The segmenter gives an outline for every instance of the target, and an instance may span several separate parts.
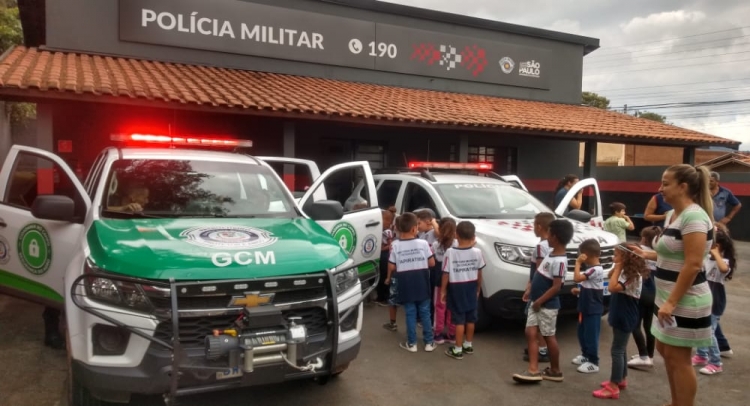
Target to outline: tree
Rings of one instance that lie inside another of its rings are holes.
[[[583,91],[582,94],[582,104],[584,105],[602,109],[608,109],[610,104],[610,100],[605,97],[592,92],[587,92]]]
[[[667,117],[656,113],[650,112],[637,112],[636,115],[638,117],[662,123],[666,123],[666,121]]]
[[[15,1],[9,0],[4,0],[0,2],[0,54],[14,46],[23,44],[23,34],[21,22],[19,15],[19,10]],[[30,103],[5,103],[5,112],[9,117],[13,125],[26,125],[28,121],[36,116],[36,108],[34,104]]]

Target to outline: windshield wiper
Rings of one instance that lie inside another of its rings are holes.
[[[156,215],[146,214],[142,212],[125,212],[103,209],[102,209],[100,214],[106,214],[110,217],[121,218],[154,218],[154,219],[170,217],[171,216],[160,215]]]

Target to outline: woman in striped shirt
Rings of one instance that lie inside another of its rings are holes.
[[[703,167],[698,168],[684,164],[671,166],[664,172],[660,189],[667,203],[673,207],[674,211],[662,234],[654,245],[655,252],[638,252],[645,257],[658,262],[655,275],[656,291],[655,305],[658,321],[652,325],[652,332],[657,340],[656,347],[664,359],[671,390],[671,406],[693,406],[697,389],[696,375],[691,363],[692,347],[703,347],[711,345],[711,319],[712,297],[705,275],[701,270],[712,244],[713,234],[713,204],[709,190],[709,172]]]

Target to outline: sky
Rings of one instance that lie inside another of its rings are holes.
[[[750,1],[734,0],[636,0],[624,1],[598,0],[533,0],[515,1],[469,0],[387,0],[390,2],[591,37],[600,39],[600,48],[584,58],[583,91],[592,91],[610,99],[611,108],[622,111],[626,104],[629,111],[649,111],[666,116],[669,124],[740,141],[740,150],[750,151]],[[673,103],[696,103],[715,102],[710,104],[675,107]]]

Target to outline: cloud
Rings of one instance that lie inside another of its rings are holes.
[[[626,34],[632,35],[645,31],[652,33],[657,33],[662,34],[658,36],[668,35],[669,29],[673,27],[677,27],[689,24],[698,23],[706,19],[705,13],[698,11],[692,11],[678,10],[674,11],[664,12],[651,14],[645,17],[636,17],[625,23],[621,24],[622,31]]]

